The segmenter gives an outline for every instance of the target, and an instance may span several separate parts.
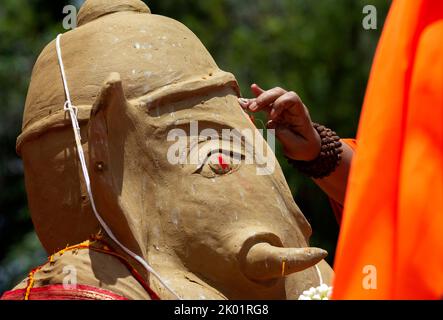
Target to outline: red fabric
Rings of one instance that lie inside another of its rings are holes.
[[[51,285],[47,286],[32,288],[29,296],[29,300],[129,300],[126,298],[106,290],[86,285],[78,285],[74,288],[64,287],[64,285]],[[19,290],[8,291],[4,293],[0,300],[24,300],[26,289],[17,289]]]
[[[357,139],[358,147],[352,166],[334,269],[336,273],[333,298],[338,299],[439,299],[443,297],[443,71],[443,0],[394,0],[377,51],[365,100]],[[365,281],[370,274],[374,280],[369,287]]]
[[[109,291],[85,285],[77,285],[71,290],[69,286],[59,285],[52,285],[36,288],[31,288],[29,300],[129,300],[126,298],[120,296]],[[108,249],[95,247],[88,244],[81,244],[64,249],[67,250],[71,250],[80,248],[87,249],[114,256],[118,259],[125,265],[135,278],[149,294],[152,300],[160,300],[160,298],[149,286],[144,280],[142,276],[131,265],[124,257]],[[20,290],[8,291],[0,298],[0,300],[24,300],[26,289],[18,289]],[[32,269],[28,277],[28,286],[30,283],[30,277],[40,270],[44,265]]]

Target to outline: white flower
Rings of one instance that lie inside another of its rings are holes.
[[[332,294],[332,287],[325,285],[327,284],[323,284],[317,287],[313,287],[308,290],[304,291],[302,295],[301,294],[298,300],[329,300]]]

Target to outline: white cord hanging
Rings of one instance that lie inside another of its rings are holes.
[[[66,97],[66,101],[64,105],[64,110],[68,112],[70,116],[74,133],[77,150],[86,186],[86,188],[94,214],[102,227],[111,239],[126,253],[137,261],[150,273],[155,276],[162,285],[177,299],[181,300],[181,298],[176,294],[153,268],[141,257],[134,253],[122,244],[115,236],[104,220],[103,220],[96,208],[92,192],[89,175],[85,159],[84,151],[81,142],[81,134],[77,116],[78,114],[78,109],[72,104],[63,62],[61,50],[60,41],[62,34],[59,34],[56,39],[56,49]]]
[[[319,265],[315,265],[316,270],[319,277],[320,286],[324,284],[321,272],[318,266]]]
[[[332,292],[333,288],[324,283],[320,269],[317,264],[315,266],[319,279],[320,285],[317,287],[312,287],[308,290],[304,291],[300,296],[298,300],[329,300],[332,294]]]

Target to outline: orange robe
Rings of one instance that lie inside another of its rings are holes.
[[[365,99],[357,140],[358,146],[351,172],[334,268],[336,273],[333,298],[340,299],[443,299],[443,0],[394,0],[377,51]],[[368,275],[373,280],[368,287]]]

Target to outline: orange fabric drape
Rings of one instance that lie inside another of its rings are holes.
[[[335,266],[334,299],[443,299],[443,0],[394,0],[377,51],[365,99],[357,140],[358,147],[351,172],[337,252]]]

